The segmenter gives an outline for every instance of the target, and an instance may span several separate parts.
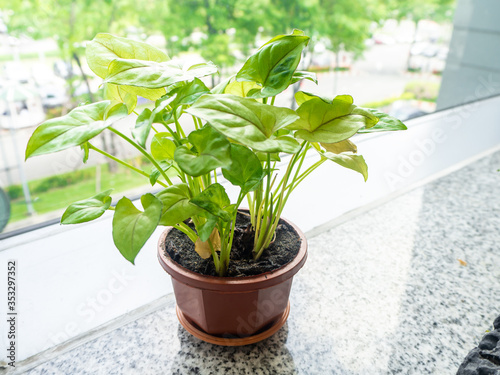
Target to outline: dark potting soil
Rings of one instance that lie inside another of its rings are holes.
[[[252,257],[253,235],[249,216],[238,212],[233,243],[230,255],[230,262],[227,277],[234,277],[251,276],[275,270],[290,262],[297,254],[301,245],[301,240],[294,228],[281,219],[277,227],[275,240],[263,253],[258,261],[254,261]],[[203,260],[195,251],[193,242],[183,233],[173,228],[168,234],[165,240],[166,253],[178,264],[194,272],[211,276],[217,276],[212,257]]]

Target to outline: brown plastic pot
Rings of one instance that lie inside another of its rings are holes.
[[[291,262],[276,270],[258,275],[246,277],[216,277],[202,275],[191,271],[181,266],[172,260],[165,251],[165,238],[172,228],[167,228],[161,235],[158,245],[158,257],[160,263],[167,273],[171,275],[177,306],[177,315],[180,322],[188,332],[205,341],[221,345],[244,345],[261,341],[276,332],[287,320],[289,309],[289,295],[293,277],[305,263],[307,256],[307,242],[303,233],[292,223],[283,219],[295,229],[301,240],[301,244],[298,254]]]

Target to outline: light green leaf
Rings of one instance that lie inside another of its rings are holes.
[[[206,222],[198,226],[196,226],[196,230],[201,241],[204,242],[208,240],[212,234],[218,220],[218,217],[214,215],[207,213],[207,217]]]
[[[378,122],[374,126],[361,129],[358,133],[382,132],[383,131],[393,131],[406,130],[407,128],[405,124],[401,121],[396,118],[389,115],[385,113],[375,109],[370,109],[360,108],[358,109],[366,111],[377,118],[378,118]]]
[[[292,84],[293,84],[300,81],[304,79],[314,82],[316,84],[318,84],[316,73],[307,71],[295,71],[292,77],[291,85]]]
[[[280,35],[272,39],[260,48],[255,54],[248,58],[244,65],[236,76],[236,80],[241,81],[252,81],[263,85],[258,97],[267,97],[274,96],[286,89],[290,84],[292,80],[293,74],[300,61],[302,51],[307,45],[310,38],[306,36],[300,30],[294,30],[293,34],[285,35]]]
[[[127,106],[128,114],[132,113],[135,108],[137,104],[137,95],[126,91],[123,86],[120,86],[108,83],[104,83],[104,95],[105,99],[111,100],[112,102],[123,103]]]
[[[303,91],[298,91],[295,95],[295,99],[296,101],[298,106],[300,106],[305,102],[314,98],[319,98],[325,102],[326,103],[331,104],[333,100],[326,98],[322,97]]]
[[[181,183],[182,184],[177,184],[167,188],[156,194],[156,195],[163,205],[162,213],[160,223],[159,225],[172,226],[181,222],[199,213],[202,210],[197,206],[190,202],[191,195],[187,184]]]
[[[240,186],[243,192],[246,193],[254,190],[263,178],[264,176],[262,165],[259,159],[252,151],[245,147],[237,144],[231,144],[231,164],[226,168],[222,168],[222,172],[225,178],[233,184],[233,185]]]
[[[368,177],[368,168],[364,159],[361,155],[357,155],[349,152],[345,152],[340,154],[336,154],[329,152],[320,152],[320,155],[344,167],[355,171],[363,175],[365,182]]]
[[[133,137],[141,147],[146,148],[146,142],[152,127],[151,115],[152,111],[146,107],[139,115],[136,120],[135,128],[132,131],[132,135]]]
[[[194,198],[190,202],[204,209],[213,215],[217,216],[226,222],[231,220],[231,216],[230,212],[232,209],[229,198],[222,185],[216,183],[211,185]]]
[[[118,37],[110,34],[100,33],[86,46],[86,58],[89,66],[94,73],[101,78],[106,78],[108,71],[108,67],[113,60],[121,58],[126,59],[133,59],[158,62],[164,62],[170,60],[167,54],[161,50],[146,43],[126,38]],[[120,94],[123,98],[123,92],[132,96],[138,95],[150,100],[156,100],[166,93],[164,88],[156,89],[146,89],[129,86],[125,84],[120,87]],[[131,97],[122,102],[126,103],[130,113],[132,108],[128,105],[134,100]]]
[[[250,91],[254,89],[260,90],[261,86],[257,85],[255,82],[245,81],[233,81],[227,85],[223,93],[230,94],[242,97],[247,97],[247,96],[249,92]]]
[[[84,151],[83,162],[85,165],[87,162],[89,157],[89,153],[90,149],[89,146],[89,142],[86,142],[81,145],[80,146],[83,151]]]
[[[65,116],[49,120],[41,124],[33,133],[28,143],[26,150],[26,160],[30,157],[60,151],[75,146],[81,145],[94,137],[118,120],[127,116],[127,107],[122,104],[115,106],[109,111],[110,100],[77,107]]]
[[[351,152],[356,153],[357,151],[357,146],[351,141],[347,139],[343,141],[335,143],[321,143],[322,146],[328,151],[335,154],[339,154],[345,152]]]
[[[138,253],[155,230],[159,223],[162,212],[162,202],[149,192],[141,197],[141,201],[144,211],[138,210],[128,198],[124,197],[117,203],[113,220],[113,238],[115,245],[123,256],[133,264]]]
[[[191,66],[184,65],[174,61],[158,62],[129,59],[115,59],[110,63],[105,81],[116,84],[155,89],[163,88],[178,82],[185,81],[190,81],[196,78],[213,74],[217,72],[217,67],[211,62],[204,63]]]
[[[171,134],[167,132],[161,132],[154,135],[151,144],[151,152],[156,161],[170,160],[174,160],[174,153],[176,149],[176,145],[171,139]]]
[[[91,221],[98,218],[103,215],[106,210],[110,207],[112,201],[110,194],[113,189],[109,189],[90,198],[73,203],[68,207],[62,216],[61,220],[61,224],[76,224]]]
[[[219,167],[227,166],[231,163],[230,145],[229,141],[221,134],[208,125],[200,129],[190,133],[188,139],[195,149],[190,149],[186,146],[181,146],[176,149],[174,155],[174,159],[182,170],[190,176],[197,177],[209,172]]]
[[[354,102],[352,96],[348,95],[339,95],[335,97],[334,100],[342,101],[349,104],[353,104]]]
[[[274,133],[278,130],[285,127],[298,119],[297,113],[290,109],[267,105],[260,103],[255,100],[227,94],[218,94],[216,95],[205,95],[185,111],[206,121],[225,136],[253,149],[259,151],[296,153],[301,147],[292,137],[284,136],[275,137]]]
[[[361,114],[354,113],[355,106],[347,101],[345,96],[340,99],[334,98],[331,104],[325,102],[319,98],[313,98],[305,102],[296,110],[301,118],[287,128],[296,131],[295,137],[299,138],[312,142],[335,143],[349,138],[362,128],[372,123],[372,120]]]
[[[206,86],[199,78],[195,78],[194,80],[175,89],[169,92],[169,95],[176,95],[170,105],[174,109],[180,106],[184,106],[193,104],[198,98],[204,94],[211,92]]]
[[[221,81],[221,82],[211,89],[211,93],[214,94],[223,94],[228,84],[234,79],[235,75],[233,75],[229,77]]]
[[[106,78],[109,66],[112,61],[119,58],[128,59],[133,59],[158,62],[164,62],[170,60],[167,54],[161,50],[146,43],[126,38],[119,37],[105,33],[100,33],[90,42],[86,45],[86,56],[87,62],[92,71],[101,78]]]
[[[151,185],[154,186],[161,175],[161,171],[159,170],[154,166],[153,165],[149,178]],[[160,161],[158,164],[164,172],[167,172],[173,165],[173,161]]]

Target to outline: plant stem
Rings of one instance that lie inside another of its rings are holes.
[[[181,222],[179,223],[174,225],[173,227],[174,227],[188,236],[193,243],[196,243],[198,236],[194,231],[194,230],[189,227],[188,225],[183,222]]]
[[[89,144],[89,148],[103,155],[132,170],[148,178],[149,179],[150,175],[145,172],[124,161],[92,145],[93,144],[87,143]],[[169,186],[160,181],[157,181],[159,184],[165,187]]]
[[[173,185],[173,184],[167,175],[152,156],[150,154],[128,137],[122,133],[115,129],[111,127],[107,128],[116,134],[121,137],[137,149],[155,166],[165,179],[169,185]]]

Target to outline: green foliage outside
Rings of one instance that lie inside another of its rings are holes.
[[[96,194],[96,166],[85,168],[80,170],[46,178],[30,181],[28,185],[32,194],[33,203],[36,213],[41,214],[62,209],[75,201],[75,197],[84,197]],[[119,166],[116,173],[110,173],[107,168],[101,166],[100,184],[102,185],[97,189],[104,190],[114,188],[112,194],[123,192],[145,184],[144,178],[134,173],[127,168]],[[9,196],[11,200],[11,217],[8,223],[12,223],[29,217],[27,211],[22,191],[22,187],[18,185],[14,185],[7,188],[6,192]]]

